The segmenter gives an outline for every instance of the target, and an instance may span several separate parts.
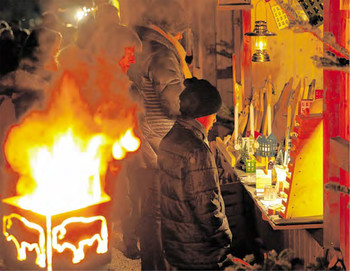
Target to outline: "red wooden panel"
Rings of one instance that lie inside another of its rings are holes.
[[[241,60],[242,70],[244,78],[244,99],[247,99],[251,94],[252,81],[251,60],[251,44],[252,40],[250,36],[245,36],[244,33],[251,32],[251,11],[249,10],[242,10],[242,25],[243,39],[242,58]]]
[[[341,71],[336,71],[324,70],[324,110],[323,114],[324,118],[324,184],[331,182],[346,190],[349,188],[349,173],[329,161],[329,156],[332,151],[330,147],[330,139],[337,136],[349,141],[350,139],[349,117],[350,113],[349,108],[349,74]],[[348,208],[349,202],[349,194],[334,189],[325,189],[324,194],[324,246],[327,247],[335,246],[340,248],[345,258],[345,263],[348,270],[350,268],[349,259],[349,214],[350,208]],[[340,0],[324,0],[324,32],[331,32],[334,36],[337,43],[347,49],[347,35],[346,31],[349,27],[349,10],[340,10]],[[324,50],[332,50],[326,46]]]
[[[349,218],[350,218],[349,211],[350,205],[349,194],[341,193],[340,196],[340,200],[339,204],[340,208],[340,218],[341,216],[340,225],[340,238],[341,242],[340,243],[343,248],[343,252],[345,259],[347,267],[347,270],[349,270],[349,259],[350,255],[349,244],[349,233],[350,229]],[[340,169],[340,184],[346,187],[350,187],[349,180],[349,173],[342,169]]]
[[[341,93],[340,95],[342,98],[340,102],[340,113],[341,111],[340,120],[340,136],[345,139],[349,141],[350,141],[350,133],[349,120],[350,114],[349,99],[350,93],[349,82],[350,78],[349,73],[341,72],[340,74],[341,78],[340,83],[341,81]]]
[[[350,86],[349,79],[350,81],[349,73],[341,72],[341,95],[343,98],[341,102],[341,108],[340,113],[341,111],[340,120],[341,126],[340,136],[347,140],[350,140],[350,131],[349,122],[350,112],[349,101],[350,91],[349,84]],[[349,49],[348,38],[349,40],[349,17],[350,13],[349,10],[340,10],[340,20],[339,24],[340,24],[339,44],[344,48]]]

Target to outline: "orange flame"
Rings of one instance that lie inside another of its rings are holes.
[[[93,65],[87,65],[78,56],[68,54],[75,65],[70,64],[63,69],[67,70],[52,89],[51,97],[45,110],[30,113],[17,125],[12,127],[7,136],[4,147],[5,156],[12,170],[18,174],[17,187],[17,196],[2,200],[6,203],[20,207],[46,216],[46,241],[42,227],[16,214],[4,218],[4,224],[10,227],[15,219],[19,220],[24,226],[39,233],[39,239],[37,243],[19,242],[16,237],[8,232],[9,228],[3,227],[3,233],[8,241],[12,241],[16,246],[19,260],[26,260],[26,250],[30,251],[35,250],[37,254],[36,264],[42,267],[47,266],[48,271],[52,271],[52,262],[53,250],[60,252],[67,249],[73,252],[73,263],[78,263],[85,257],[84,248],[97,243],[96,253],[106,253],[108,249],[108,237],[107,222],[104,216],[82,217],[72,217],[66,220],[60,225],[52,228],[51,216],[75,210],[99,203],[107,202],[111,199],[104,190],[104,179],[109,163],[112,159],[122,159],[130,152],[136,151],[140,145],[140,141],[133,133],[136,126],[136,106],[126,93],[128,89],[128,81],[127,76],[118,71],[119,67],[109,59],[97,56]],[[62,245],[57,241],[65,235],[66,227],[71,223],[91,223],[95,221],[101,221],[101,227],[98,232],[87,238],[78,241],[78,247],[66,240]]]
[[[134,135],[132,130],[130,128],[121,138],[121,139],[114,143],[112,152],[115,159],[119,160],[124,158],[127,152],[134,152],[139,148],[140,144],[140,140]]]
[[[17,194],[21,197],[18,203],[22,208],[48,215],[79,209],[104,200],[108,197],[104,191],[101,181],[106,172],[108,163],[112,158],[112,151],[113,145],[120,145],[124,155],[118,159],[123,158],[127,152],[136,151],[140,144],[139,139],[135,137],[132,131],[135,126],[134,108],[130,105],[126,108],[122,108],[115,113],[116,117],[110,115],[111,109],[115,110],[115,103],[108,102],[102,102],[95,112],[83,101],[78,88],[71,75],[65,74],[54,90],[48,110],[39,112],[33,112],[24,119],[20,125],[12,127],[5,143],[5,155],[12,169],[20,175],[17,185]]]

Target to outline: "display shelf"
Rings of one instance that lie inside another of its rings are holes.
[[[255,173],[247,173],[239,169],[235,168],[234,170],[239,180],[262,214],[262,218],[269,223],[271,227],[275,230],[281,230],[304,229],[312,229],[323,228],[323,216],[313,216],[294,218],[287,219],[283,218],[278,215],[269,215],[268,211],[262,202],[262,197],[256,194],[255,183]]]
[[[300,115],[296,116],[296,124],[294,130],[294,135],[292,139],[292,148],[290,154],[289,171],[292,177],[286,177],[290,187],[284,191],[287,195],[287,200],[283,202],[286,210],[280,214],[284,219],[292,219],[306,217],[323,216],[323,123],[321,113],[307,116]]]
[[[236,10],[249,9],[249,10],[253,8],[253,5],[251,4],[251,0],[218,0],[217,5],[217,9],[222,10]]]
[[[217,8],[219,10],[244,10],[242,9],[249,10],[253,8],[253,6],[251,5],[234,5],[228,4],[226,5],[218,5]]]

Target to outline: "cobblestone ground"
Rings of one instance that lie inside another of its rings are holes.
[[[113,232],[112,239],[114,239],[112,246],[112,260],[110,264],[108,265],[107,270],[112,271],[134,271],[141,270],[141,263],[140,259],[136,260],[132,260],[127,258],[123,255],[122,251],[124,251],[124,246],[122,241],[122,237],[121,233],[117,230]]]

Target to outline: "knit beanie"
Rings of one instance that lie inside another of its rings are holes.
[[[181,116],[191,118],[197,118],[217,113],[220,108],[222,104],[221,96],[217,89],[206,80],[193,77],[184,81],[185,88],[183,92],[179,95],[180,103],[180,108]]]

